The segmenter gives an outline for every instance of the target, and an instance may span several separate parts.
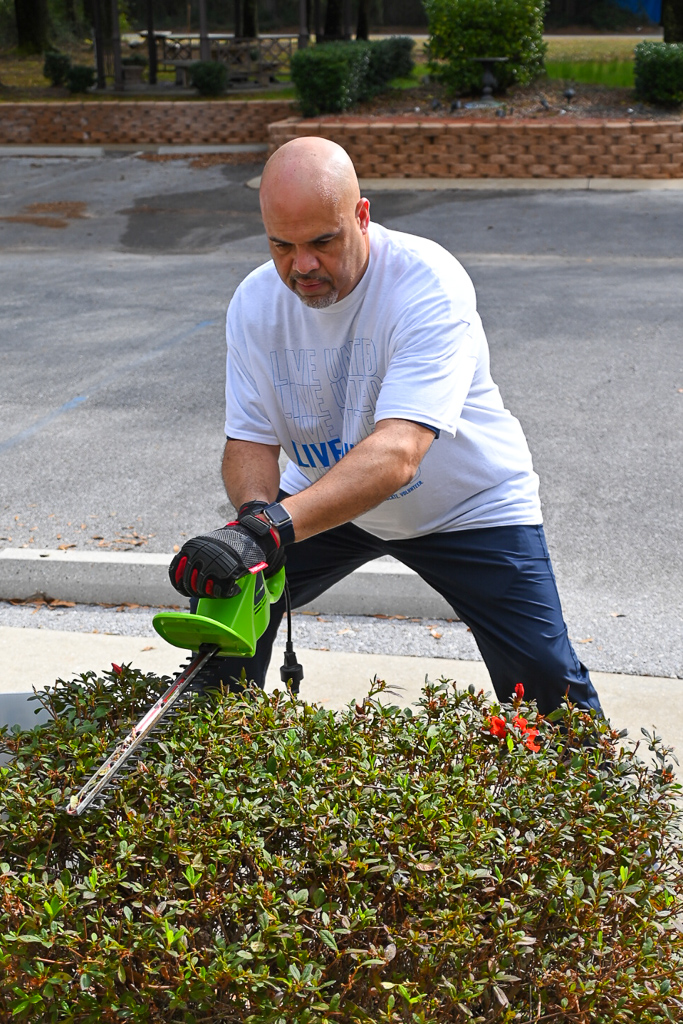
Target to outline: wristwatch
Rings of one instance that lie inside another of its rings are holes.
[[[295,533],[292,518],[285,508],[278,502],[273,502],[265,507],[262,512],[270,524],[278,530],[282,544],[286,545],[295,542]]]

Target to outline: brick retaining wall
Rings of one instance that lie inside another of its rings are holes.
[[[76,145],[81,144],[111,145],[119,144],[185,145],[266,143],[268,123],[288,117],[294,108],[292,101],[274,100],[252,101],[157,101],[14,103],[0,103],[0,144]]]
[[[532,178],[614,177],[662,179],[683,177],[683,120],[653,122],[584,120],[571,123],[565,118],[542,121],[501,120],[484,122],[432,120],[421,122],[402,118],[363,120],[347,116],[302,120],[293,117],[268,127],[271,152],[288,140],[303,135],[318,135],[334,140],[348,150],[360,177],[449,178],[486,178],[509,177]]]

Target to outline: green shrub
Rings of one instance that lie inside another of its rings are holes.
[[[367,95],[371,45],[364,42],[344,42],[317,45],[298,50],[294,53],[291,63],[291,74],[304,117],[309,117],[324,113],[342,112]]]
[[[415,42],[411,37],[401,36],[393,36],[382,39],[372,41],[372,59],[381,64],[384,84],[395,78],[410,76],[414,67],[414,62],[412,54]]]
[[[68,55],[54,51],[45,52],[43,71],[43,76],[49,80],[53,86],[61,86],[65,84],[71,65],[71,60]]]
[[[148,59],[141,54],[136,53],[122,58],[121,62],[123,66],[134,67],[136,66],[141,67],[146,67],[148,63]]]
[[[71,93],[84,93],[95,84],[95,70],[90,67],[82,65],[72,65],[66,77],[66,84]]]
[[[543,73],[546,44],[542,41],[545,0],[424,0],[429,22],[429,37],[430,71],[443,80],[450,92],[468,93],[481,91],[482,67],[471,58],[484,57],[509,57],[508,63],[497,65],[495,73],[502,90],[513,84],[526,84]]]
[[[62,809],[124,728],[156,698],[161,681],[125,668],[98,679],[90,672],[39,697],[55,718],[30,732],[0,733],[0,751],[12,759],[0,772],[0,1019],[24,1024],[295,1024],[372,1021],[378,1024],[556,1021],[561,1024],[652,1024],[682,1020],[683,934],[675,921],[683,906],[679,795],[666,754],[654,739],[655,769],[614,748],[610,732],[578,712],[569,716],[562,733],[519,700],[502,708],[473,692],[456,693],[449,684],[428,685],[414,713],[389,704],[380,692],[338,714],[282,694],[222,697],[217,704],[187,706],[104,807],[81,819],[67,817]]]
[[[409,75],[414,67],[412,56],[414,41],[408,37],[390,37],[382,40],[323,44],[298,50],[292,58],[292,77],[304,116],[340,112],[349,108],[356,102],[370,98],[383,90],[393,78]]]
[[[202,96],[218,96],[224,93],[228,85],[228,68],[224,63],[216,61],[197,61],[192,64],[189,69],[192,84]]]
[[[666,105],[680,104],[683,100],[683,43],[648,42],[638,43],[635,48],[635,79],[636,93],[639,99],[652,103]]]

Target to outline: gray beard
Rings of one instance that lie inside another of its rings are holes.
[[[327,308],[338,301],[339,291],[334,289],[324,295],[320,296],[314,296],[306,297],[296,293],[300,299],[308,308],[321,309]]]

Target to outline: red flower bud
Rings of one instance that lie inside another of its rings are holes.
[[[123,672],[123,670],[121,666],[115,663],[111,663],[112,665],[112,669],[115,674],[120,676]]]
[[[521,682],[516,684],[514,690],[516,698],[521,701],[524,697],[524,687]]]

